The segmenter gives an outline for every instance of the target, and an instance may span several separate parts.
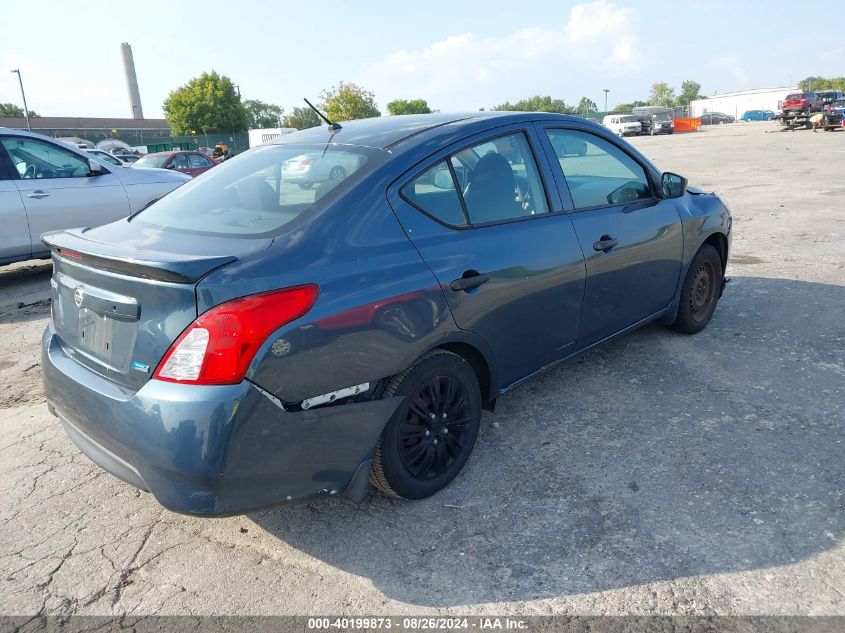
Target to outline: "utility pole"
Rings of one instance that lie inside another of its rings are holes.
[[[15,69],[10,72],[18,74],[19,83],[21,91],[24,107],[24,111],[27,125],[27,129],[31,132],[31,127],[28,109],[26,101],[25,94],[22,82],[21,74],[19,69]]]
[[[608,93],[611,91],[608,89],[603,89],[605,96],[604,111],[604,115],[608,114],[607,113],[608,101]]]

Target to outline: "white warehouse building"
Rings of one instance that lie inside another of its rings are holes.
[[[738,120],[745,111],[752,110],[770,110],[777,113],[781,110],[784,99],[788,94],[798,90],[795,88],[780,87],[782,88],[766,88],[745,90],[714,95],[705,99],[691,101],[691,116],[697,117],[709,112],[719,112],[733,116]]]

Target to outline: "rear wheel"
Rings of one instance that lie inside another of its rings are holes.
[[[723,281],[723,271],[721,259],[715,248],[706,243],[695,256],[688,271],[681,290],[680,300],[676,320],[669,327],[677,331],[689,334],[697,333],[706,327],[713,315],[719,298]]]
[[[371,481],[377,488],[391,495],[406,499],[421,499],[431,496],[452,481],[464,466],[474,446],[480,426],[482,401],[478,380],[472,368],[463,358],[445,350],[435,350],[424,355],[402,374],[392,379],[382,397],[404,396],[404,400],[385,427],[375,449]]]

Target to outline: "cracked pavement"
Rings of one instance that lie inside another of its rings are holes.
[[[496,414],[486,414],[475,452],[460,479],[432,499],[410,504],[371,494],[361,506],[335,499],[227,519],[203,520],[165,512],[152,497],[101,471],[74,447],[44,404],[38,369],[38,342],[48,315],[49,262],[29,262],[0,270],[0,615],[70,614],[189,615],[491,613],[504,614],[748,614],[845,615],[845,450],[845,267],[845,183],[840,176],[845,134],[780,133],[772,123],[720,126],[692,135],[633,139],[633,143],[660,166],[687,175],[691,182],[723,194],[735,217],[732,280],[708,330],[689,338],[652,325],[527,383],[499,401]]]

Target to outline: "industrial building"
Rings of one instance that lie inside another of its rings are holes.
[[[765,88],[745,90],[712,95],[706,98],[692,101],[690,105],[692,117],[699,117],[703,114],[710,112],[719,112],[733,116],[738,120],[745,111],[752,110],[769,110],[776,112],[781,110],[783,101],[788,94],[797,90],[796,88],[780,87],[778,88]]]

